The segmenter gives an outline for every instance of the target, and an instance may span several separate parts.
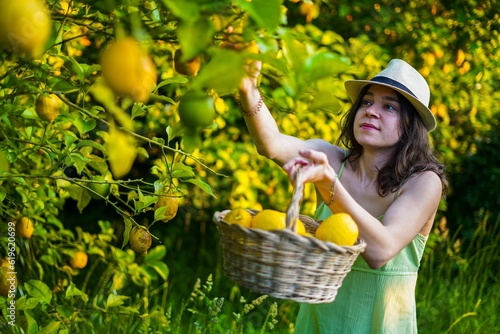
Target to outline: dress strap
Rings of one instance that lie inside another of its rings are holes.
[[[340,179],[342,175],[345,165],[345,161],[346,161],[345,159],[347,155],[347,151],[344,149],[343,151],[344,155],[344,159],[342,160],[340,168],[338,172],[337,173],[338,179]]]

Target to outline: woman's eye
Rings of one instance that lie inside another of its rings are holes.
[[[392,105],[386,105],[386,109],[390,111],[397,111],[396,107]]]
[[[367,100],[362,100],[362,106],[370,106],[371,104],[371,102]]]

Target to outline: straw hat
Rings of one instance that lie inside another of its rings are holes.
[[[436,120],[429,108],[430,95],[430,91],[427,83],[420,73],[403,60],[397,59],[391,60],[386,68],[370,80],[349,80],[345,82],[345,86],[347,93],[353,102],[356,100],[362,88],[369,84],[377,84],[389,87],[404,95],[416,109],[420,116],[426,128],[430,132],[436,128]]]

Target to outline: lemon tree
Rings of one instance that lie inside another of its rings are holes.
[[[191,298],[187,307],[167,311],[172,300],[192,295],[187,286],[196,286],[197,276],[215,272],[214,291],[232,291],[225,301],[244,293],[223,278],[216,264],[218,234],[211,221],[213,211],[239,208],[287,210],[291,185],[281,169],[257,154],[238,111],[235,90],[251,61],[263,60],[262,76],[258,80],[263,96],[283,132],[306,138],[319,137],[335,143],[342,111],[350,107],[342,85],[346,79],[371,77],[392,57],[407,57],[429,81],[433,95],[431,108],[443,126],[433,133],[433,141],[457,174],[461,176],[462,160],[477,151],[476,140],[491,141],[497,116],[499,67],[495,64],[498,20],[490,0],[478,5],[467,1],[458,8],[420,1],[395,6],[387,1],[375,6],[367,0],[335,7],[323,1],[236,0],[204,1],[107,1],[1,0],[0,5],[0,216],[0,257],[8,254],[10,223],[29,216],[33,230],[30,239],[14,232],[17,261],[17,307],[23,332],[117,332],[140,331],[146,324],[158,332],[188,332],[181,324],[196,322],[204,332],[220,332],[222,327],[245,326],[245,319],[262,315],[253,303],[251,313],[231,312],[229,316],[216,318],[222,298],[216,300]],[[316,203],[314,189],[307,189],[302,211],[312,215]],[[75,250],[86,250],[88,264],[80,269],[70,263]],[[137,235],[152,239],[146,254],[132,250]],[[173,215],[175,205],[155,206],[164,197],[178,198],[177,214]],[[45,118],[37,104],[38,96],[58,98],[40,104],[51,114]],[[0,307],[5,315],[9,299],[0,297]],[[164,196],[163,189],[170,189],[175,196]],[[201,98],[188,101],[193,91]],[[172,217],[166,226],[157,222]],[[418,8],[419,20],[412,14]]]

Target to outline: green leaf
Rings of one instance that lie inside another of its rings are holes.
[[[130,232],[132,228],[132,222],[130,219],[126,218],[124,218],[124,226],[125,224],[123,235],[123,239],[122,248],[124,247],[128,244]]]
[[[24,285],[29,295],[39,298],[45,302],[45,303],[50,304],[52,297],[52,293],[49,287],[44,283],[40,281],[36,280],[28,280]]]
[[[186,179],[193,178],[195,175],[191,167],[187,166],[184,163],[180,162],[176,162],[172,167],[172,172],[171,174],[172,178]]]
[[[28,299],[27,294],[16,300],[16,308],[18,311],[25,310],[30,310],[35,308],[39,305],[40,299],[38,298],[29,298]]]
[[[251,1],[243,0],[238,0],[237,2],[240,7],[247,12],[254,21],[261,27],[268,31],[269,34],[275,31],[279,25],[281,21],[281,0],[255,0]]]
[[[245,74],[245,55],[234,50],[222,49],[216,49],[212,49],[210,61],[203,67],[201,69],[199,73],[192,81],[192,88],[201,90],[208,89],[214,89],[221,95],[227,94],[235,90]]]
[[[150,249],[144,258],[145,263],[148,263],[162,260],[166,254],[167,250],[165,246],[163,245],[159,245],[151,249]]]
[[[180,22],[177,32],[178,39],[180,43],[183,54],[183,61],[190,60],[192,59],[206,49],[208,45],[212,42],[213,35],[215,31],[211,20],[207,17],[204,16],[195,21],[191,20],[187,21],[187,20]]]
[[[183,76],[175,76],[166,79],[162,81],[157,85],[155,90],[157,90],[162,87],[171,84],[184,84],[188,82],[189,81],[187,77]]]
[[[49,323],[48,325],[44,327],[39,330],[38,334],[49,334],[58,333],[60,325],[60,322],[56,321]]]
[[[162,278],[162,279],[166,280],[168,277],[169,273],[169,269],[167,265],[163,262],[159,261],[155,262],[153,263],[155,264],[149,264]]]
[[[36,321],[30,314],[30,312],[24,311],[24,314],[26,318],[27,325],[28,331],[27,329],[27,334],[37,334],[38,332],[38,325]]]
[[[76,144],[76,148],[85,147],[90,147],[98,150],[105,153],[106,151],[103,145],[100,144],[95,141],[91,140],[82,140]]]
[[[179,18],[186,20],[192,20],[198,18],[199,14],[199,9],[197,4],[193,2],[184,0],[185,1],[173,0],[162,0],[162,2],[165,6],[169,8],[173,15]]]
[[[96,121],[95,119],[91,119],[83,120],[83,118],[79,117],[78,117],[74,120],[73,124],[78,130],[81,135],[82,135],[92,130],[96,127]]]
[[[123,305],[125,300],[129,299],[129,297],[128,296],[109,294],[106,303],[106,310],[110,309],[108,308],[116,307],[122,305]]]
[[[329,91],[320,90],[316,94],[313,101],[309,107],[309,111],[321,110],[330,113],[339,113],[341,110],[341,105],[337,97]]]
[[[0,202],[2,202],[6,197],[7,192],[5,188],[1,186],[0,187]]]
[[[204,191],[213,197],[216,198],[216,197],[213,193],[211,188],[208,184],[203,181],[199,179],[187,179],[189,180],[184,180],[197,186]]]
[[[57,312],[65,318],[69,318],[74,312],[74,307],[73,307],[69,305],[58,305],[56,308]]]
[[[349,58],[334,53],[328,52],[320,52],[314,54],[306,59],[305,64],[305,68],[307,80],[314,81],[344,72],[350,67],[351,63]]]
[[[66,290],[65,297],[67,299],[69,299],[76,296],[81,297],[84,302],[86,303],[88,302],[88,298],[87,294],[86,294],[80,290],[72,283],[71,283]]]

